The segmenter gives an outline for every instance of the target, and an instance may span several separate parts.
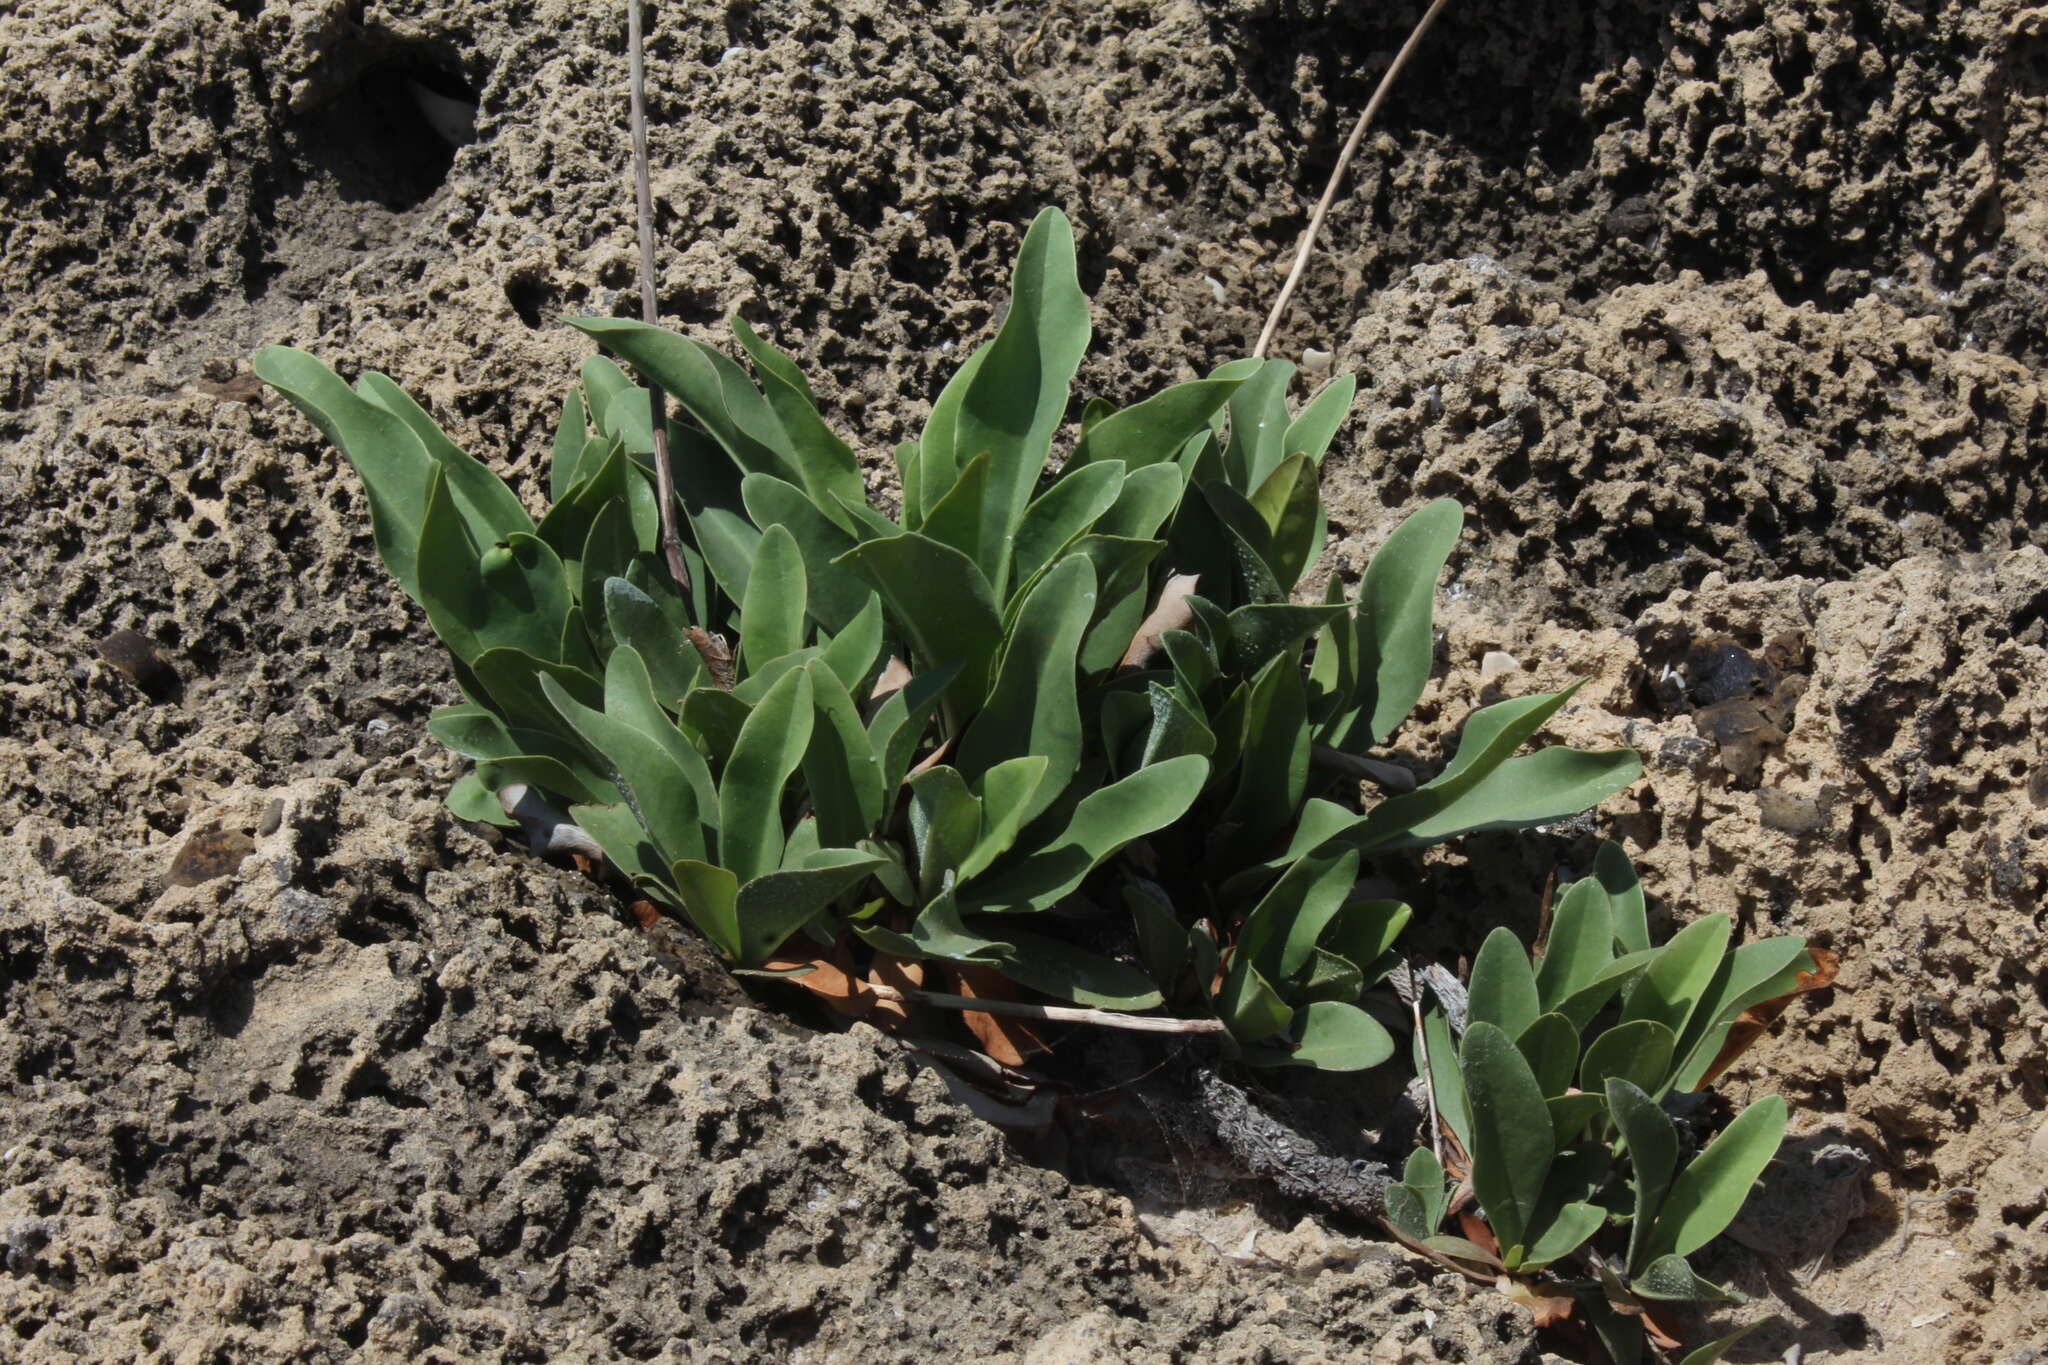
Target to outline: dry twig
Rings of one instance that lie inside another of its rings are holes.
[[[866,987],[882,999],[925,1004],[941,1008],[1016,1016],[1048,1022],[1071,1023],[1143,1032],[1182,1034],[1223,1032],[1225,1026],[1219,1019],[1187,1019],[1159,1016],[1141,1016],[1088,1008],[1040,1005],[894,987],[871,982]]]
[[[1252,352],[1255,358],[1263,358],[1303,274],[1322,226],[1344,175],[1374,117],[1394,82],[1417,48],[1422,37],[1449,0],[1433,0],[1386,71],[1344,145],[1324,192],[1300,241],[1294,263]]]

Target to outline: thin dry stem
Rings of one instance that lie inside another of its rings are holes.
[[[1386,71],[1345,143],[1322,196],[1299,243],[1295,261],[1252,352],[1254,357],[1263,359],[1304,272],[1325,219],[1344,176],[1364,136],[1395,80],[1419,45],[1420,40],[1449,0],[1433,0]]]
[[[640,288],[643,319],[649,326],[658,325],[653,238],[653,213],[646,129],[644,51],[639,0],[628,0],[630,111],[636,193]],[[675,496],[663,392],[656,383],[646,382],[650,405],[662,544],[667,567],[680,592],[688,596],[691,586],[675,518]]]
[[[1142,1032],[1181,1034],[1222,1032],[1225,1026],[1220,1020],[1141,1016],[1087,1008],[1041,1005],[893,987],[871,982],[866,987],[882,999],[925,1004],[940,1008],[1006,1015],[1048,1022],[1071,1023]]]

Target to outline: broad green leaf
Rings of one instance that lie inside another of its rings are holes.
[[[1264,976],[1241,958],[1234,962],[1215,1000],[1217,1013],[1228,1026],[1232,1036],[1242,1043],[1253,1043],[1276,1036],[1290,1025],[1294,1013]]]
[[[1077,281],[1072,227],[1057,209],[1041,211],[1024,237],[1014,272],[1011,302],[1002,326],[960,398],[949,465],[957,469],[981,451],[991,456],[983,542],[1001,544],[1015,534],[1050,451],[1053,436],[1065,415],[1070,382],[1085,352],[1090,335],[1089,304]],[[989,579],[996,600],[1003,600],[1008,581],[1004,566],[997,564]],[[925,436],[926,456],[931,457],[929,429]]]
[[[1238,826],[1235,832],[1217,839],[1218,853],[1226,862],[1245,860],[1294,819],[1305,798],[1309,747],[1306,720],[1306,701],[1300,669],[1292,656],[1284,654],[1271,661],[1255,680],[1248,698],[1239,784],[1221,819],[1225,824]]]
[[[869,742],[856,703],[838,676],[822,660],[808,664],[817,719],[803,762],[807,789],[823,842],[832,847],[849,848],[870,834],[881,822],[888,809],[881,766]]]
[[[601,648],[608,654],[615,638],[610,630],[604,595],[604,583],[615,577],[623,579],[631,566],[637,550],[631,527],[630,510],[622,500],[607,505],[592,525],[578,559],[573,565],[565,561],[564,567],[576,575],[576,605]],[[563,658],[570,658],[569,648],[565,644]]]
[[[1555,1153],[1552,1125],[1538,1081],[1509,1035],[1492,1023],[1474,1022],[1466,1032],[1461,1059],[1472,1127],[1470,1150],[1474,1190],[1503,1249],[1505,1260],[1512,1261],[1525,1244]]]
[[[1577,1030],[1561,1014],[1547,1013],[1536,1017],[1516,1038],[1517,1045],[1528,1062],[1546,1100],[1562,1096],[1571,1085],[1579,1064],[1579,1038]]]
[[[1093,792],[1079,802],[1065,830],[1048,845],[1029,854],[970,889],[978,908],[991,911],[1043,910],[1056,903],[1080,885],[1090,871],[1132,841],[1172,824],[1186,814],[1200,792],[1207,772],[1207,760],[1191,754],[1151,766]]]
[[[577,481],[579,461],[589,435],[585,408],[580,389],[571,389],[565,400],[551,450],[550,473],[550,502],[560,501]]]
[[[1289,603],[1266,603],[1241,606],[1228,614],[1228,670],[1245,677],[1255,673],[1267,663],[1343,614],[1348,609],[1340,605],[1308,605]]]
[[[1291,589],[1320,552],[1325,527],[1320,513],[1316,464],[1305,454],[1288,456],[1252,494],[1252,503],[1267,524],[1273,549],[1272,569],[1281,586]]]
[[[871,717],[868,726],[869,742],[881,766],[886,801],[893,800],[893,795],[910,766],[923,733],[941,697],[957,675],[958,665],[953,665],[918,675],[883,701]]]
[[[1605,1116],[1606,1104],[1603,1095],[1576,1091],[1550,1097],[1546,1102],[1552,1120],[1554,1139],[1561,1150],[1579,1141],[1593,1119]]]
[[[961,772],[974,779],[1003,761],[1030,753],[1048,758],[1046,778],[1026,813],[1027,820],[1042,812],[1072,777],[1083,750],[1076,657],[1097,594],[1094,567],[1085,557],[1071,556],[1054,567],[1032,591],[1007,642],[992,690],[979,716],[969,725],[955,757]]]
[[[611,784],[583,766],[571,766],[548,754],[525,754],[500,757],[479,762],[476,772],[480,782],[489,790],[496,791],[515,783],[527,784],[564,803],[610,804],[620,799],[620,794]]]
[[[864,500],[867,492],[854,451],[825,425],[817,410],[807,382],[790,358],[759,336],[740,316],[731,317],[730,326],[754,364],[763,394],[787,436],[789,450],[803,486],[821,513],[837,523],[845,514],[836,499]]]
[[[1587,1046],[1580,1067],[1579,1087],[1589,1092],[1602,1093],[1609,1077],[1623,1079],[1652,1095],[1661,1093],[1671,1068],[1675,1039],[1668,1027],[1651,1020],[1640,1020],[1608,1029]]]
[[[550,508],[533,532],[566,561],[581,557],[600,516],[613,504],[627,504],[630,523],[630,484],[637,478],[625,449],[613,441],[587,451],[582,467],[585,476]],[[635,545],[635,549],[652,547]]]
[[[595,840],[613,866],[635,887],[654,893],[660,901],[679,911],[683,909],[680,894],[673,884],[670,866],[662,861],[639,818],[627,803],[601,806],[573,805],[568,812],[575,823]]]
[[[1271,981],[1290,981],[1308,966],[1320,937],[1342,909],[1357,880],[1359,861],[1357,853],[1348,850],[1331,855],[1305,857],[1288,870],[1246,918],[1238,937],[1235,961],[1259,968]]]
[[[1473,960],[1469,984],[1471,1021],[1493,1023],[1513,1038],[1530,1026],[1541,1012],[1538,987],[1524,948],[1513,932],[1503,926],[1491,931]]]
[[[1396,847],[1434,843],[1466,833],[1509,831],[1543,825],[1580,813],[1635,782],[1641,775],[1641,758],[1632,750],[1584,751],[1558,746],[1530,755],[1505,760],[1434,817],[1415,823]]]
[[[984,524],[992,459],[985,451],[965,461],[953,486],[927,510],[919,534],[957,550],[974,561],[990,584],[996,583],[1004,566],[1010,541],[1000,527]]]
[[[1592,982],[1613,959],[1614,925],[1608,896],[1595,878],[1586,878],[1571,884],[1557,901],[1543,955],[1535,969],[1539,997],[1545,1009],[1555,1009],[1574,993]]]
[[[1010,583],[1024,584],[1073,540],[1090,529],[1116,502],[1122,491],[1126,471],[1120,461],[1106,461],[1066,475],[1031,501],[1015,534]]]
[[[1632,865],[1621,847],[1610,840],[1602,843],[1595,857],[1593,874],[1607,892],[1613,908],[1615,935],[1624,952],[1635,952],[1650,948],[1645,894]]]
[[[1376,1067],[1392,1056],[1395,1044],[1384,1026],[1353,1004],[1319,999],[1294,1012],[1291,1051],[1268,1048],[1249,1048],[1244,1055],[1246,1063],[1257,1066],[1292,1065],[1334,1072],[1356,1072]]]
[[[509,646],[487,650],[468,664],[471,677],[496,710],[514,726],[566,734],[570,733],[538,684],[541,676],[550,676],[578,700],[592,707],[602,706],[603,690],[601,681],[583,670]]]
[[[768,474],[748,474],[741,483],[741,494],[749,516],[761,527],[781,525],[793,536],[801,552],[807,585],[807,611],[826,630],[840,633],[873,596],[868,584],[842,568],[834,568],[837,559],[855,547],[857,538],[819,510],[802,489]]]
[[[1304,1002],[1330,1000],[1350,1003],[1357,1000],[1365,988],[1365,970],[1351,960],[1318,946],[1312,950],[1310,963],[1289,986],[1295,998]]]
[[[872,855],[845,848],[826,848],[810,855],[806,866],[768,871],[744,884],[738,892],[736,910],[741,943],[740,961],[750,966],[769,958],[786,940],[833,900],[865,879],[883,860]]]
[[[571,598],[563,563],[544,542],[529,534],[515,533],[506,541],[477,550],[455,510],[438,470],[430,479],[417,556],[421,597],[435,632],[461,660],[471,663],[486,650],[502,647],[517,648],[550,660],[558,656]]]
[[[780,808],[784,786],[807,751],[813,726],[814,708],[810,671],[798,668],[786,674],[747,716],[720,779],[719,861],[743,884],[780,865],[785,829]]]
[[[866,604],[820,653],[821,661],[831,669],[850,693],[856,692],[867,682],[880,662],[883,639],[883,611],[879,596],[869,592]]]
[[[618,646],[634,649],[643,659],[657,696],[671,709],[680,709],[682,698],[696,686],[704,673],[701,657],[688,642],[679,602],[671,596],[663,604],[622,578],[612,578],[604,584],[605,618]]]
[[[1289,452],[1283,446],[1289,422],[1284,395],[1296,369],[1290,361],[1267,359],[1231,394],[1228,403],[1230,438],[1222,460],[1231,485],[1246,496],[1264,482]]]
[[[671,880],[681,894],[684,912],[699,931],[734,962],[744,964],[746,959],[738,912],[739,884],[733,873],[722,867],[699,861],[687,860],[675,863],[671,869]]]
[[[1200,699],[1220,677],[1219,663],[1212,650],[1190,631],[1172,629],[1161,636],[1161,643],[1174,670],[1177,682],[1183,691],[1183,700],[1192,705],[1200,705]]]
[[[1159,1006],[1162,994],[1140,968],[1075,946],[1062,939],[1005,928],[1006,937],[1012,940],[1012,952],[993,963],[1009,979],[1053,998],[1101,1009],[1136,1011]]]
[[[1654,1300],[1688,1302],[1745,1302],[1744,1297],[1698,1276],[1683,1257],[1671,1255],[1658,1258],[1630,1280],[1629,1289],[1638,1296]]]
[[[1472,1119],[1457,1047],[1451,1033],[1449,1022],[1439,1010],[1432,1009],[1424,1015],[1423,1029],[1414,1035],[1413,1056],[1417,1074],[1427,1071],[1431,1078],[1439,1117],[1469,1152],[1472,1142]]]
[[[1140,877],[1132,877],[1124,885],[1124,903],[1132,912],[1140,959],[1147,973],[1169,997],[1185,972],[1191,957],[1190,932],[1180,923],[1163,888]]]
[[[1643,1019],[1656,1020],[1683,1038],[1687,1024],[1717,975],[1732,929],[1732,921],[1725,913],[1707,915],[1674,936],[1653,958],[1624,1001],[1622,1023]]]
[[[1647,1263],[1666,1255],[1687,1256],[1720,1234],[1737,1215],[1755,1183],[1778,1150],[1784,1134],[1788,1106],[1781,1096],[1771,1095],[1749,1106],[1688,1165],[1673,1183],[1660,1208],[1642,1255]]]
[[[1388,1187],[1385,1198],[1388,1220],[1400,1235],[1418,1243],[1433,1235],[1441,1222],[1447,1205],[1446,1174],[1429,1147],[1424,1145],[1411,1152],[1405,1163],[1402,1182]]]
[[[960,412],[969,389],[974,385],[992,347],[994,338],[973,350],[942,389],[931,410],[918,441],[898,447],[897,454],[906,495],[903,517],[906,530],[921,531],[926,515],[955,484],[964,462],[983,451],[976,449],[961,455],[956,446]]]
[[[1224,554],[1230,569],[1228,581],[1236,586],[1230,605],[1285,602],[1289,595],[1289,586],[1281,582],[1273,570],[1278,554],[1266,523],[1245,495],[1222,483],[1203,484],[1201,493],[1220,528]]]
[[[610,767],[610,776],[667,862],[683,859],[702,860],[706,851],[696,795],[686,772],[668,750],[627,720],[581,705],[552,677],[543,676],[539,683],[553,705]]]
[[[595,431],[607,442],[617,440],[633,450],[648,452],[652,449],[652,408],[647,392],[609,358],[600,355],[588,358],[582,368],[581,377]]]
[[[1651,1230],[1676,1172],[1679,1149],[1678,1134],[1670,1119],[1646,1091],[1623,1078],[1612,1075],[1603,1083],[1610,1113],[1629,1156],[1634,1197],[1627,1265],[1640,1268],[1651,1258],[1648,1248]]]
[[[715,348],[673,332],[632,319],[587,317],[568,319],[569,323],[630,363],[643,376],[658,384],[724,449],[741,472],[770,472],[796,483],[806,484],[794,447],[773,408],[736,362]]]
[[[1366,975],[1365,985],[1372,985],[1395,941],[1411,919],[1411,907],[1394,900],[1346,900],[1321,937],[1319,946],[1359,965]]]
[[[1141,767],[1189,754],[1207,756],[1215,750],[1215,739],[1204,719],[1186,705],[1174,691],[1154,682],[1148,684],[1146,700],[1149,704],[1151,721],[1139,761]]]
[[[1214,377],[1174,385],[1136,404],[1117,411],[1091,426],[1066,466],[1069,471],[1104,461],[1121,461],[1129,472],[1172,460],[1189,439],[1206,431],[1210,418],[1219,412],[1243,379]]]
[[[441,468],[402,419],[355,392],[321,361],[292,347],[274,346],[261,351],[252,362],[254,374],[284,394],[344,454],[361,479],[370,505],[374,537],[382,560],[409,596],[420,599],[415,561],[430,476]]]
[[[458,778],[444,798],[444,804],[459,819],[486,823],[502,827],[513,827],[518,823],[515,818],[505,813],[494,791],[485,786],[474,769]]]
[[[980,835],[971,852],[959,864],[959,879],[963,883],[979,875],[1010,849],[1038,803],[1034,799],[1048,778],[1049,760],[1042,754],[1028,754],[992,766],[973,783],[973,793],[980,803],[982,818]]]
[[[1326,384],[1289,424],[1282,441],[1282,449],[1287,454],[1304,453],[1319,466],[1335,435],[1349,415],[1356,388],[1356,378],[1347,374],[1336,377]]]
[[[741,661],[747,673],[757,672],[765,662],[790,654],[804,647],[807,585],[803,560],[794,537],[782,525],[771,525],[764,531],[756,553],[742,609]]]
[[[1467,1261],[1496,1270],[1502,1266],[1498,1257],[1466,1238],[1448,1235],[1437,1235],[1423,1239],[1422,1246],[1460,1260]]]
[[[1648,949],[1613,960],[1589,982],[1575,991],[1554,1008],[1583,1032],[1595,1016],[1617,992],[1625,990],[1655,956],[1656,950]]]
[[[971,559],[949,546],[914,533],[866,542],[834,562],[861,575],[882,596],[888,615],[926,673],[951,663],[959,668],[953,694],[970,706],[987,694],[994,654],[1003,639],[991,586]]]
[[[1371,558],[1360,589],[1357,675],[1363,728],[1356,741],[1337,745],[1349,751],[1383,742],[1409,713],[1427,683],[1434,653],[1432,622],[1437,581],[1463,527],[1463,510],[1449,498],[1430,503],[1403,521]]]
[[[640,653],[629,644],[621,644],[608,660],[605,675],[604,711],[637,729],[681,766],[695,795],[698,817],[704,824],[716,828],[718,821],[717,800],[711,776],[701,753],[683,735],[658,701],[651,673]]]
[[[958,869],[981,837],[983,805],[958,770],[942,764],[910,777],[909,825],[912,846],[917,858],[920,896],[928,899],[957,878]]]
[[[532,534],[535,525],[516,495],[493,471],[458,447],[419,404],[403,388],[381,373],[366,370],[356,382],[359,395],[398,417],[415,435],[427,455],[439,464],[450,496],[478,544],[488,544],[519,533]]]
[[[732,688],[732,695],[750,707],[757,704],[787,672],[801,668],[819,658],[821,651],[814,645],[769,658],[749,673]]]
[[[1117,501],[1094,523],[1094,530],[1100,534],[1144,541],[1157,537],[1180,503],[1184,489],[1184,476],[1171,462],[1127,470]]]
[[[1576,1202],[1566,1204],[1529,1247],[1517,1268],[1526,1273],[1536,1271],[1575,1252],[1606,1224],[1607,1211],[1596,1204]]]
[[[1720,970],[1689,1022],[1675,1052],[1683,1060],[1673,1076],[1673,1087],[1681,1091],[1694,1090],[1719,1053],[1733,1022],[1749,1007],[1795,990],[1800,970],[1812,964],[1804,939],[1780,937],[1743,944],[1725,957]]]

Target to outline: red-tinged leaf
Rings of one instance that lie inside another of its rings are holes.
[[[1840,963],[1839,955],[1830,949],[1809,946],[1807,950],[1816,965],[1813,972],[1799,972],[1795,988],[1786,994],[1754,1005],[1745,1010],[1731,1026],[1721,1049],[1699,1083],[1701,1090],[1711,1084],[1731,1066],[1768,1031],[1795,997],[1831,986],[1836,980]]]
[[[994,1060],[1008,1066],[1022,1066],[1027,1057],[1050,1050],[1020,1018],[977,1011],[962,1011],[962,1017],[985,1053]],[[959,994],[973,998],[1015,1000],[1019,995],[1013,984],[991,967],[957,965],[952,969]]]
[[[898,991],[919,990],[923,988],[924,970],[922,963],[895,957],[885,953],[876,953],[867,978],[873,984],[885,986]],[[877,999],[873,1017],[878,1022],[889,1018],[901,1023],[909,1018],[909,1008],[905,1001]]]
[[[1522,1281],[1503,1275],[1497,1282],[1497,1286],[1505,1297],[1529,1310],[1537,1328],[1546,1328],[1556,1326],[1570,1318],[1576,1301],[1569,1295],[1555,1295],[1544,1292],[1557,1286]]]
[[[1459,1212],[1457,1216],[1463,1235],[1467,1240],[1484,1249],[1497,1261],[1501,1255],[1501,1250],[1497,1236],[1488,1224],[1477,1214],[1468,1210]]]
[[[830,955],[807,958],[775,957],[763,964],[765,970],[781,972],[802,972],[788,978],[791,982],[817,994],[834,1010],[851,1018],[868,1019],[883,1003],[866,985],[852,974],[847,949],[841,943]]]
[[[1679,1324],[1662,1315],[1669,1312],[1669,1308],[1646,1304],[1642,1306],[1641,1318],[1651,1344],[1661,1351],[1674,1351],[1682,1348],[1682,1342],[1677,1333]]]

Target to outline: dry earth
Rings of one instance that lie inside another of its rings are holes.
[[[632,307],[618,24],[609,9],[544,0],[387,3],[22,0],[0,18],[0,1043],[0,1356],[29,1360],[511,1359],[1176,1361],[1537,1360],[1543,1348],[1502,1301],[1279,1215],[1250,1258],[1147,1234],[1127,1200],[1024,1161],[872,1032],[820,1036],[753,1010],[715,967],[664,968],[584,883],[495,846],[435,804],[453,768],[422,722],[453,690],[425,628],[375,565],[360,491],[301,419],[247,386],[246,356],[282,340],[396,376],[529,494],[561,388],[585,349],[554,317]],[[1843,972],[1734,1074],[1729,1094],[1788,1093],[1800,1139],[1714,1265],[1775,1318],[1736,1358],[2016,1362],[2048,1353],[2048,994],[2041,903],[2048,886],[2048,581],[2041,375],[2048,344],[2048,11],[2013,0],[1460,0],[1441,22],[1359,162],[1281,348],[1326,350],[1363,377],[1361,412],[1331,458],[1336,571],[1351,575],[1400,514],[1441,493],[1473,509],[1445,610],[1441,676],[1400,750],[1427,763],[1479,693],[1594,679],[1557,731],[1641,748],[1647,780],[1581,823],[1434,856],[1418,944],[1449,952],[1489,920],[1533,929],[1544,881],[1620,836],[1673,921],[1716,908],[1833,947]],[[698,330],[739,309],[805,362],[835,420],[874,460],[918,421],[945,368],[985,331],[1020,226],[1045,202],[1075,216],[1098,323],[1086,387],[1121,400],[1244,351],[1344,132],[1419,7],[1312,0],[1079,0],[1008,5],[736,2],[658,8],[650,38],[664,313]],[[1730,642],[1796,680],[1740,735],[1694,714],[1701,647]],[[474,141],[450,154],[411,95],[415,78],[456,80],[479,102]],[[139,687],[96,650],[121,629],[154,641],[172,670]]]

